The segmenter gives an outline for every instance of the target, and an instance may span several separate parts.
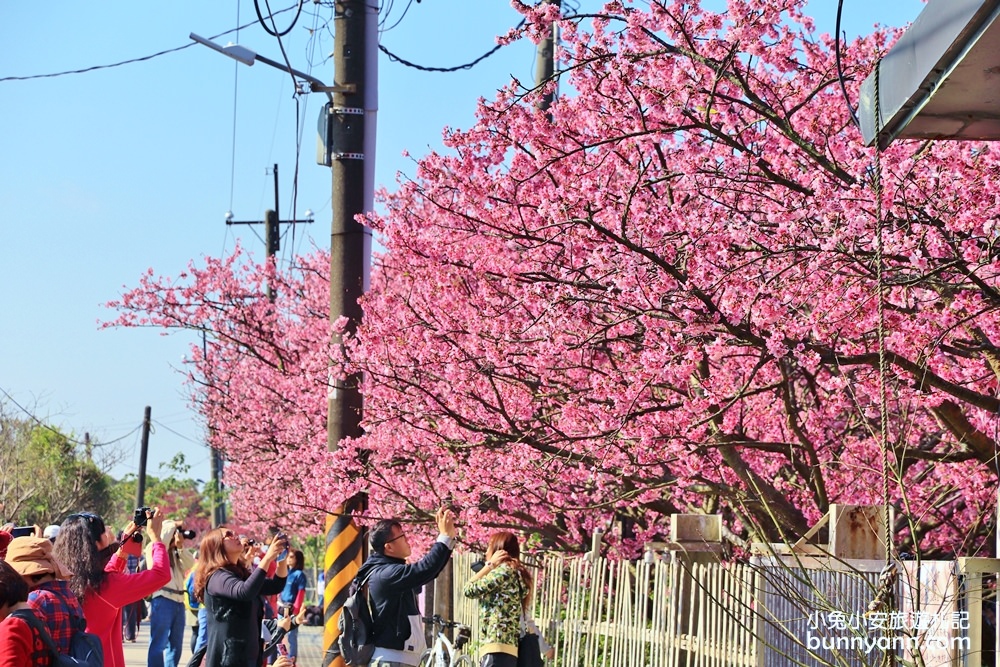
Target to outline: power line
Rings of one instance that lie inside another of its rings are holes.
[[[397,27],[407,15],[413,3],[413,0],[408,0],[407,4],[398,20],[389,27],[383,27],[392,12],[394,3],[390,2],[384,17],[380,22],[380,32],[387,32]]]
[[[196,44],[196,42],[190,42],[184,45],[154,53],[149,55],[105,65],[97,65],[79,69],[51,73],[22,76],[10,76],[0,78],[0,83],[11,81],[22,81],[47,78],[51,78],[69,75],[87,73],[99,70],[108,69],[150,60],[168,54],[178,52]],[[213,40],[252,26],[257,22],[253,21],[210,37]],[[278,15],[296,8],[297,4],[275,12],[271,16]]]
[[[472,61],[466,64],[450,67],[432,67],[420,65],[407,60],[391,52],[384,46],[380,44],[377,47],[393,61],[412,68],[428,72],[438,72],[449,73],[458,71],[471,69],[482,61],[491,56],[507,44],[499,44],[489,51]],[[524,26],[526,20],[522,20],[514,29],[517,30]]]
[[[279,38],[288,34],[295,26],[302,12],[303,0],[299,1],[296,14],[288,28],[283,31],[278,31],[274,21],[275,13],[270,10],[269,4],[265,1],[272,26],[268,26],[260,10],[259,4],[259,0],[254,0],[254,7],[260,24],[269,35]]]
[[[837,8],[835,32],[835,57],[838,80],[842,92],[850,115],[856,127],[860,127],[860,121],[851,103],[845,83],[841,57],[841,24],[843,4],[843,0],[839,0]]]
[[[165,424],[157,420],[154,419],[150,422],[163,428],[167,431],[176,436],[193,444],[200,445],[206,444],[202,441],[197,441],[169,427]]]
[[[11,394],[0,386],[0,392],[32,421],[37,425],[63,438],[68,442],[77,445],[87,447],[104,447],[121,441],[140,430],[142,426],[141,424],[137,426],[131,431],[116,439],[104,442],[85,442],[74,439],[57,429],[45,423],[29,410],[18,402]]]

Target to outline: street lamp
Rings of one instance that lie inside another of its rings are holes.
[[[282,71],[287,72],[308,82],[312,92],[325,92],[332,103],[332,93],[356,93],[356,84],[351,84],[340,86],[328,86],[318,79],[310,75],[256,53],[250,49],[237,44],[229,44],[225,46],[221,46],[194,33],[190,33],[189,38],[214,50],[238,61],[246,65],[251,66],[258,61]]]
[[[315,77],[258,54],[250,49],[237,44],[219,45],[194,33],[190,33],[189,38],[250,67],[258,61],[282,71],[287,72],[308,82],[312,92],[324,92],[329,100],[319,112],[316,164],[331,167],[336,160],[345,159],[363,159],[364,151],[363,144],[367,139],[349,128],[353,114],[365,115],[366,109],[353,109],[335,105],[332,94],[336,93],[350,95],[357,93],[357,83],[328,86]],[[373,135],[370,143],[375,144]]]

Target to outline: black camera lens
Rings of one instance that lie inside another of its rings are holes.
[[[180,531],[182,535],[185,539],[194,539],[196,535],[195,531],[191,529],[185,529]]]

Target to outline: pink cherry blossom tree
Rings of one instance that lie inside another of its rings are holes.
[[[326,309],[326,257],[316,252],[288,271],[211,258],[176,281],[150,275],[117,303],[119,324],[208,330],[207,355],[193,349],[192,395],[226,455],[235,504],[250,516],[265,510],[258,498],[291,488],[304,520],[361,490],[369,494],[371,514],[424,518],[443,502],[460,509],[471,542],[500,527],[523,528],[562,548],[585,548],[593,531],[621,526],[611,542],[625,552],[664,534],[667,514],[679,511],[723,512],[733,538],[795,539],[834,503],[882,503],[885,483],[897,511],[896,540],[941,552],[972,552],[994,526],[998,410],[997,159],[987,145],[899,142],[880,157],[862,146],[839,88],[831,36],[816,34],[799,0],[730,1],[724,15],[688,2],[652,2],[647,10],[610,2],[600,15],[559,18],[553,5],[525,8],[527,32],[537,36],[561,20],[561,97],[543,114],[535,102],[555,84],[527,90],[516,81],[481,106],[471,129],[446,133],[446,151],[421,158],[415,177],[382,194],[380,212],[367,220],[383,241],[360,329],[342,359],[332,352]],[[364,374],[365,436],[325,452],[325,401],[328,373]],[[842,47],[850,96],[894,36],[880,31]],[[880,440],[881,381],[886,383],[887,450]],[[264,280],[278,284],[274,305],[261,298]],[[880,373],[879,339],[884,339],[886,368]]]

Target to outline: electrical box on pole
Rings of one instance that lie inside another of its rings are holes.
[[[280,239],[278,213],[273,210],[265,210],[266,253],[268,257],[275,257],[280,249]]]
[[[336,106],[327,102],[321,110],[318,122],[317,155],[317,163],[324,166],[332,166],[335,160],[364,160],[364,109],[344,106]]]

